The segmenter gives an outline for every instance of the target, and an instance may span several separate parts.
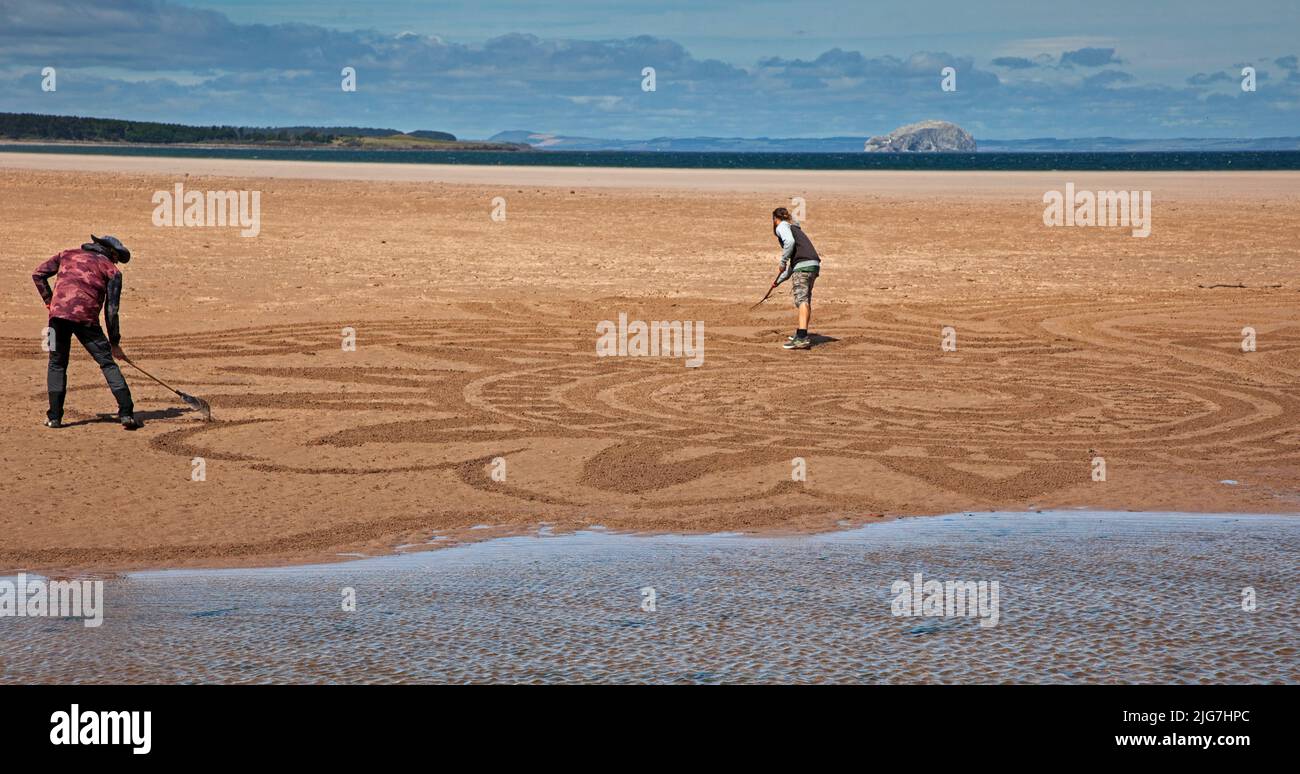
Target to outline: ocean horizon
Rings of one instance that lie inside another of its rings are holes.
[[[990,152],[930,153],[723,152],[697,151],[438,151],[190,146],[0,143],[0,152],[126,156],[369,163],[689,169],[957,171],[1255,171],[1300,170],[1300,151]]]

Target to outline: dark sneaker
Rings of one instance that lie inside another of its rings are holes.
[[[54,429],[58,429],[62,428],[62,423],[60,419],[47,419],[44,426],[48,428]]]
[[[793,338],[783,344],[783,348],[790,350],[799,349],[810,349],[812,345],[810,339],[806,338],[797,339]]]
[[[133,415],[122,415],[118,418],[124,430],[130,430],[128,431],[139,429],[142,425],[135,419]]]

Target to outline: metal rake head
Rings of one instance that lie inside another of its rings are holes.
[[[204,421],[211,421],[211,408],[208,402],[200,398],[178,391],[178,394],[184,402],[202,414]]]

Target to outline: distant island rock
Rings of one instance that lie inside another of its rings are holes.
[[[977,148],[976,142],[972,135],[957,125],[947,121],[929,120],[899,127],[886,135],[873,137],[865,142],[864,152],[975,152]]]

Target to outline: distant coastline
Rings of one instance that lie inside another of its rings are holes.
[[[203,126],[92,117],[0,112],[0,142],[110,146],[217,148],[290,148],[423,151],[486,151],[511,152],[532,150],[528,144],[495,141],[461,140],[450,133],[430,130],[403,132],[395,129],[347,126],[320,126],[251,127],[224,125]]]
[[[702,152],[727,153],[862,153],[866,135],[815,138],[665,137],[646,139],[616,139],[575,136],[525,131],[505,131],[492,136],[488,140],[527,143],[537,150],[556,151]],[[1300,136],[1249,138],[1123,138],[1103,137],[1062,138],[1046,137],[1018,139],[988,139],[976,137],[978,153],[1100,153],[1286,151],[1300,151]]]
[[[523,143],[465,140],[405,144],[401,141],[379,142],[367,137],[355,144],[318,144],[231,142],[181,142],[177,143],[10,138],[0,135],[0,145],[41,147],[175,149],[206,150],[241,150],[413,152],[604,153],[687,154],[821,154],[832,155],[862,153],[860,148],[844,147],[862,143],[856,138],[791,139],[775,140],[760,138],[741,143],[712,142],[707,138],[679,138],[644,141],[617,141],[533,146]],[[976,154],[1084,154],[1279,153],[1300,152],[1300,137],[1241,139],[1190,138],[1166,141],[1105,138],[982,140]]]
[[[281,151],[441,153],[517,153],[542,152],[597,153],[846,155],[863,154],[863,135],[816,138],[668,137],[634,140],[597,138],[518,130],[500,132],[484,140],[465,140],[443,131],[344,126],[298,126],[276,127],[198,126],[89,117],[0,112],[0,143],[21,146],[68,146],[96,152],[110,148],[171,149],[198,151]],[[1109,137],[997,139],[976,138],[978,154],[1168,154],[1300,152],[1300,136],[1251,138],[1125,138]],[[701,166],[697,164],[665,162],[666,166]],[[821,168],[840,168],[836,162],[825,162]],[[911,162],[902,162],[897,168],[907,168]],[[944,155],[933,151],[919,155]]]
[[[163,150],[172,149],[201,150],[238,150],[255,151],[278,150],[291,152],[296,151],[341,152],[353,151],[378,152],[478,152],[531,153],[534,149],[529,147],[483,141],[468,141],[458,140],[439,143],[403,145],[396,143],[386,147],[381,144],[363,144],[352,146],[341,144],[315,145],[264,143],[225,143],[221,142],[171,143],[114,141],[11,139],[0,136],[0,146],[23,146],[35,149],[61,147],[81,149],[94,153],[96,149],[122,148]]]

